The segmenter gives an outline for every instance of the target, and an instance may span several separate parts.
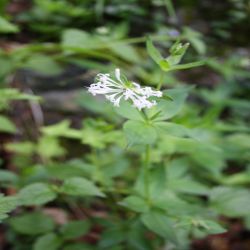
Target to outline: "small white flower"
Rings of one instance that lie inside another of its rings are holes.
[[[120,69],[117,68],[112,76],[109,74],[98,74],[96,78],[96,82],[90,85],[88,90],[92,95],[101,94],[105,95],[106,98],[116,106],[119,106],[121,99],[128,100],[132,102],[134,107],[138,108],[140,110],[143,108],[150,108],[158,104],[155,100],[149,100],[150,97],[162,97],[162,92],[154,90],[150,87],[142,87],[138,84],[134,82],[128,80],[123,76],[121,76]]]

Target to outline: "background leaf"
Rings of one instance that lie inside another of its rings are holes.
[[[51,217],[48,216],[40,212],[32,212],[30,213],[29,213],[13,217],[9,220],[10,226],[11,224],[12,229],[21,234],[28,235],[37,235],[49,232],[53,230],[55,226],[54,222]]]
[[[151,125],[144,123],[146,122],[136,121],[132,121],[130,120],[125,123],[123,127],[127,140],[129,145],[138,144],[152,144],[156,141],[157,137],[157,132],[155,128]]]
[[[59,249],[60,245],[61,245],[61,241],[59,237],[55,234],[54,233],[50,233],[39,237],[35,242],[33,248],[33,250],[55,250]]]
[[[247,189],[235,188],[235,189],[228,187],[217,187],[212,190],[210,194],[210,200],[211,204],[216,210],[219,214],[222,214],[231,217],[245,216],[249,216],[250,214],[250,194],[248,190]]]
[[[64,239],[72,239],[77,238],[84,235],[89,231],[90,227],[90,223],[86,220],[84,221],[71,221],[64,225],[63,226],[60,231]]]
[[[149,229],[159,235],[169,240],[169,241],[176,242],[176,237],[175,233],[174,224],[172,220],[162,213],[160,212],[155,211],[151,211],[151,212],[146,213],[141,216],[141,219],[144,225]]]
[[[140,111],[136,108],[132,106],[133,105],[126,101],[121,101],[120,106],[121,107],[118,107],[114,108],[116,112],[117,113],[121,116],[127,119],[129,119],[139,121],[143,121],[143,116]]]
[[[82,196],[98,196],[102,197],[105,196],[99,189],[95,184],[88,180],[84,178],[80,177],[73,177],[64,181],[64,182],[61,188],[61,192],[71,195]]]
[[[160,52],[159,51],[154,45],[151,39],[149,38],[147,38],[146,45],[147,51],[150,56],[158,65],[163,66],[165,65],[163,64],[164,65],[160,65],[164,60],[164,59]]]
[[[15,133],[17,132],[16,126],[15,125],[11,120],[4,116],[0,115],[0,132]]]
[[[161,121],[169,119],[173,117],[177,114],[178,114],[184,104],[189,92],[192,89],[189,87],[185,87],[183,88],[179,88],[167,90],[164,91],[167,95],[171,97],[172,100],[168,100],[164,99],[160,100],[157,106],[154,107],[147,111],[147,113],[148,117],[151,117],[158,113],[160,114],[155,118],[155,121]]]
[[[8,217],[7,213],[11,212],[13,210],[17,207],[18,203],[16,197],[6,197],[0,196],[0,222],[3,218],[4,219]]]
[[[120,205],[127,207],[132,210],[138,212],[147,212],[149,208],[147,203],[143,198],[136,196],[128,196],[120,202]]]
[[[28,185],[20,190],[18,194],[19,202],[22,205],[40,205],[45,204],[53,200],[57,197],[56,193],[52,190],[48,184],[42,183],[34,183],[36,184],[32,184]]]
[[[4,18],[0,16],[0,33],[17,33],[19,30],[18,26],[15,25],[11,23]]]
[[[29,58],[29,59],[22,67],[38,72],[45,75],[57,75],[61,73],[62,72],[62,68],[61,67],[53,58],[45,55],[40,54],[36,54]]]

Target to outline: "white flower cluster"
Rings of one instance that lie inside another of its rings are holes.
[[[96,78],[96,83],[91,84],[88,90],[92,95],[101,94],[105,95],[106,98],[114,104],[114,106],[119,106],[121,99],[124,98],[124,100],[131,100],[134,106],[140,110],[143,108],[151,108],[158,103],[154,100],[149,100],[149,97],[162,97],[162,92],[153,90],[151,87],[142,87],[138,84],[134,82],[130,81],[126,79],[122,79],[120,69],[116,68],[115,72],[113,77],[109,74],[98,74]]]

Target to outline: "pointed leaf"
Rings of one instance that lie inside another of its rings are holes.
[[[178,70],[189,69],[191,68],[203,66],[205,63],[205,61],[199,61],[195,62],[184,64],[177,65],[171,68],[171,70]]]
[[[45,204],[55,199],[57,195],[50,187],[48,184],[42,183],[36,183],[27,186],[20,190],[17,196],[21,205],[40,205]]]
[[[141,112],[136,108],[132,106],[133,105],[126,101],[121,101],[120,106],[114,108],[116,113],[117,113],[123,117],[127,119],[135,120],[139,121],[143,121],[143,116]]]
[[[84,235],[89,231],[90,227],[90,223],[86,220],[82,221],[71,221],[64,225],[63,226],[61,229],[61,233],[63,238],[66,239],[70,239],[79,238],[79,237]]]
[[[105,196],[94,183],[84,178],[80,177],[73,177],[64,181],[64,182],[61,188],[61,192],[71,195],[76,196],[101,196],[101,197]]]
[[[33,248],[35,250],[58,250],[61,244],[62,243],[60,239],[57,235],[53,233],[49,233],[49,234],[44,235],[38,238],[35,242]]]
[[[29,213],[11,218],[9,221],[10,225],[11,225],[12,229],[21,234],[30,235],[37,235],[49,232],[53,230],[55,226],[54,222],[52,218],[46,215],[39,212],[29,212]]]
[[[17,129],[16,131],[16,127],[13,122],[6,117],[1,115],[0,116],[0,132],[12,133],[16,133]]]
[[[0,222],[3,219],[8,217],[7,213],[11,212],[13,210],[17,207],[18,203],[17,198],[12,196],[5,197],[1,196],[0,197]]]
[[[19,30],[18,26],[15,25],[11,23],[4,18],[0,16],[0,33],[15,33],[19,31]]]
[[[148,53],[153,60],[154,60],[159,66],[162,61],[166,61],[165,60],[161,54],[158,50],[154,45],[151,39],[149,38],[148,37],[146,43],[147,51]]]
[[[174,225],[173,220],[168,217],[164,214],[160,212],[155,211],[151,211],[151,212],[146,213],[141,216],[141,219],[144,225],[149,229],[159,235],[169,240],[169,241],[176,242],[176,238]]]
[[[189,92],[192,88],[193,87],[186,87],[182,88],[179,88],[167,90],[163,91],[173,99],[171,100],[161,99],[158,103],[158,105],[148,110],[147,111],[147,116],[152,118],[155,114],[159,113],[159,115],[153,120],[156,121],[161,121],[166,120],[173,117],[174,116],[180,111],[187,97]]]
[[[130,120],[125,123],[123,127],[129,145],[138,144],[154,144],[157,138],[157,132],[155,128],[151,125],[144,122],[138,121],[132,121]]]
[[[187,128],[179,124],[168,122],[154,122],[154,126],[159,130],[160,134],[165,133],[168,135],[171,135],[179,137],[191,137],[191,131]]]
[[[144,199],[138,196],[131,196],[127,197],[119,203],[121,205],[127,207],[132,210],[136,212],[147,212],[149,208],[148,205]]]

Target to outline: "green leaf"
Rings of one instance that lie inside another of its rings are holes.
[[[82,243],[71,243],[73,244],[68,244],[62,249],[65,250],[92,250],[96,249],[92,246]]]
[[[4,18],[0,16],[0,33],[15,33],[19,32],[19,30],[18,26],[15,25],[11,23]]]
[[[157,194],[159,195],[152,196],[152,204],[156,207],[167,212],[169,214],[167,215],[176,216],[181,216],[184,214],[188,215],[189,214],[196,214],[199,210],[199,208],[194,204],[189,203],[183,199],[177,196],[173,191],[169,190],[165,190],[160,193]]]
[[[43,157],[47,159],[49,159],[55,157],[63,156],[66,152],[66,150],[61,146],[59,142],[59,138],[48,136],[45,135],[45,136],[39,138],[39,139],[37,147],[37,153]]]
[[[9,219],[10,227],[11,225],[12,229],[21,234],[30,235],[37,235],[46,233],[51,231],[54,230],[55,226],[54,222],[51,217],[39,212],[29,212],[29,213],[22,215],[16,216]]]
[[[33,142],[27,141],[24,141],[20,142],[10,143],[6,144],[6,149],[17,154],[28,156],[31,156],[35,151],[35,144]]]
[[[0,170],[0,182],[4,183],[8,182],[9,183],[13,183],[17,182],[18,178],[18,176],[14,173],[10,171],[6,170]]]
[[[18,203],[16,197],[10,197],[12,196],[6,197],[0,196],[0,222],[3,219],[8,217],[7,213],[11,212],[13,210],[17,207]]]
[[[241,188],[219,187],[217,187],[212,190],[210,194],[210,201],[213,208],[220,214],[225,215],[230,217],[249,216],[250,214],[250,194],[249,190]]]
[[[117,55],[123,59],[129,62],[135,63],[139,63],[140,62],[140,58],[138,54],[136,49],[134,47],[127,44],[113,44],[111,43],[110,47],[109,45],[110,50],[114,52]]]
[[[38,238],[35,242],[33,248],[33,250],[55,250],[59,249],[59,248],[61,244],[62,243],[60,239],[56,234],[52,233],[48,233]]]
[[[62,46],[66,49],[72,50],[77,49],[89,49],[94,48],[104,42],[99,41],[88,33],[84,31],[76,29],[68,29],[64,31],[62,37]]]
[[[206,46],[203,40],[202,39],[202,34],[198,32],[187,27],[184,27],[183,30],[183,35],[191,44],[196,50],[199,54],[205,54],[206,50]]]
[[[183,46],[182,45],[180,42],[180,38],[178,38],[172,46],[171,46],[169,50],[170,54],[174,55],[181,54],[179,53],[178,53]]]
[[[170,179],[168,185],[169,188],[178,192],[190,194],[199,195],[207,195],[209,192],[209,187],[206,186],[199,182],[185,178],[183,180],[183,178],[181,179]]]
[[[142,111],[140,111],[136,108],[132,106],[133,105],[126,101],[121,101],[120,106],[115,108],[114,108],[116,112],[117,113],[123,117],[127,119],[129,119],[138,121],[142,121],[144,120],[143,116]]]
[[[66,137],[76,139],[74,138],[79,138],[81,137],[81,133],[79,131],[70,128],[70,123],[72,123],[68,120],[64,120],[60,122],[59,123],[43,127],[42,128],[42,132],[46,135],[53,137]]]
[[[149,181],[150,179],[149,184],[148,188],[149,188],[150,197],[153,198],[162,197],[162,195],[166,190],[166,176],[165,167],[161,166],[156,167],[158,168],[152,168],[154,169],[150,170],[149,177],[150,175]],[[145,186],[145,171],[141,171],[143,170],[142,168],[139,175],[137,178],[134,189],[135,189],[136,193],[140,194],[141,197],[147,197],[147,193],[145,192],[147,189]]]
[[[106,230],[102,233],[101,238],[98,245],[98,249],[114,249],[110,247],[114,247],[116,246],[123,241],[125,241],[127,236],[126,228],[124,227],[123,229],[123,224],[119,225],[113,225],[111,226]]]
[[[189,46],[189,43],[187,43],[183,44],[178,41],[176,41],[174,45],[169,49],[170,55],[166,58],[164,58],[154,45],[152,41],[148,37],[146,44],[148,53],[153,60],[159,65],[162,70],[166,72],[179,69],[186,69],[203,65],[203,62],[197,62],[180,65],[176,65],[179,64],[181,60]]]
[[[46,171],[48,172],[49,178],[54,179],[61,180],[65,180],[72,177],[83,177],[87,175],[85,174],[89,174],[93,171],[94,167],[93,165],[89,164],[86,163],[79,160],[73,160],[68,162],[62,163],[53,163],[46,166]]]
[[[144,122],[138,121],[134,121],[130,120],[125,123],[123,127],[127,140],[129,145],[138,144],[154,144],[157,138],[157,132],[155,128],[151,125]]]
[[[222,183],[226,185],[232,185],[230,186],[237,185],[242,185],[250,183],[250,169],[244,172],[240,172],[235,174],[233,174],[229,176],[223,176],[223,178],[221,180]]]
[[[154,45],[151,39],[149,38],[147,38],[146,45],[147,51],[151,58],[159,65],[162,63],[162,64],[161,68],[162,66],[164,67],[168,65],[164,65],[163,61],[164,62],[165,60],[161,54],[158,50]]]
[[[167,122],[163,121],[165,122],[155,122],[153,123],[156,128],[158,129],[160,134],[165,133],[169,135],[180,137],[191,137],[191,131],[187,128],[179,124]]]
[[[166,60],[169,64],[171,66],[171,70],[172,70],[172,66],[173,67],[179,63],[180,63],[181,60],[189,46],[189,43],[185,43],[184,45],[178,41],[176,41],[176,42],[170,49],[170,56],[167,57]]]
[[[18,89],[10,88],[1,88],[0,91],[0,110],[3,110],[7,108],[8,107],[8,103],[13,100],[27,100],[36,101],[40,100],[40,98],[36,96],[31,95],[22,93],[20,93]]]
[[[5,77],[6,77],[14,70],[16,65],[15,65],[11,59],[11,57],[7,56],[1,54],[0,56],[0,77],[1,81],[4,81]],[[0,52],[1,53],[1,49]]]
[[[20,190],[17,196],[18,196],[21,205],[40,205],[45,204],[55,199],[57,195],[56,194],[50,187],[48,184],[42,183],[36,183],[27,186]]]
[[[191,68],[203,66],[205,63],[205,61],[199,61],[195,62],[189,63],[177,65],[172,67],[171,70],[178,70],[189,69]]]
[[[172,118],[173,117],[180,111],[183,106],[188,94],[192,87],[183,87],[185,88],[180,88],[172,89],[164,91],[164,92],[172,98],[172,100],[161,99],[158,103],[158,105],[148,110],[147,113],[148,117],[152,117],[156,114],[158,113],[158,114],[154,120],[155,121],[161,121]]]
[[[33,54],[32,56],[22,67],[30,69],[38,72],[45,75],[57,75],[61,73],[62,72],[62,68],[61,67],[53,58],[45,55],[39,54]]]
[[[87,91],[83,90],[84,91],[80,91],[79,95],[77,98],[76,102],[82,107],[90,111],[92,112],[90,113],[100,114],[109,120],[113,121],[115,120],[116,121],[121,118],[119,117],[118,117],[114,111],[113,106],[111,103],[106,101],[106,99],[102,98],[96,98],[88,93]],[[101,70],[104,71],[110,71],[108,70]]]
[[[98,196],[103,197],[105,196],[99,189],[95,184],[88,180],[84,178],[78,177],[73,177],[66,180],[65,180],[61,188],[61,192],[71,195],[76,196]]]
[[[147,203],[143,198],[136,196],[129,196],[122,200],[119,204],[128,208],[136,212],[147,212],[149,209],[149,207]]]
[[[176,152],[188,154],[195,163],[196,163],[200,166],[208,170],[215,175],[219,175],[220,170],[222,170],[224,163],[223,153],[222,149],[212,144],[196,140],[194,140],[183,138],[177,138],[175,141]]]
[[[171,66],[169,62],[164,59],[160,61],[159,64],[159,65],[163,71],[167,71],[171,70]]]
[[[109,129],[105,131],[105,128],[104,130],[99,127],[92,127],[88,125],[85,125],[81,132],[82,140],[81,140],[83,144],[85,144],[89,145],[94,148],[103,149],[107,146],[107,145],[112,144],[124,145],[125,141],[123,137],[122,131],[118,131]]]
[[[215,221],[207,220],[200,220],[198,223],[198,225],[202,230],[203,231],[207,234],[209,235],[210,234],[218,234],[225,233],[226,231],[226,229],[224,228],[216,222]]]
[[[60,231],[64,239],[72,239],[77,238],[84,235],[89,232],[90,227],[90,223],[86,220],[84,221],[71,221],[64,225],[62,227]]]
[[[192,233],[194,238],[195,237],[203,238],[209,235],[214,234],[218,234],[225,233],[226,231],[221,225],[214,221],[201,218],[191,217],[185,217],[187,216],[178,218],[178,222],[176,224],[176,229],[179,229],[184,230],[190,234],[191,233]]]
[[[177,157],[179,158],[175,158],[168,162],[166,170],[167,172],[167,182],[171,180],[172,179],[181,179],[186,175],[187,175],[188,170],[190,161],[187,157]]]
[[[169,240],[170,241],[175,243],[176,242],[176,238],[174,224],[173,220],[168,217],[164,214],[160,212],[156,211],[152,211],[147,213],[146,213],[141,216],[141,219],[144,225],[150,230],[154,232],[160,236]]]
[[[0,116],[0,132],[12,133],[16,133],[17,131],[16,127],[13,122],[6,117],[1,115]]]

